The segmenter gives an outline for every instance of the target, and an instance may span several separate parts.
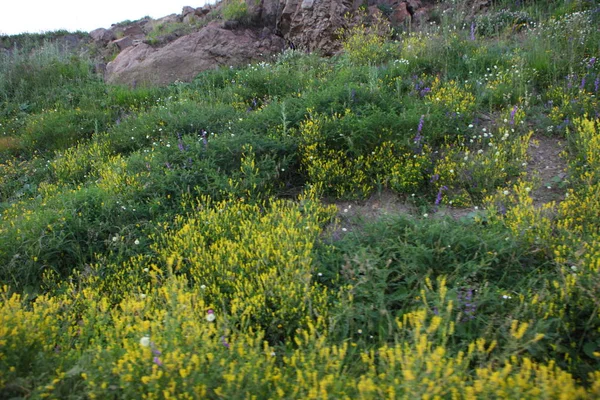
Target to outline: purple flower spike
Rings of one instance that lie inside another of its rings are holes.
[[[511,120],[510,124],[513,125],[514,125],[515,119],[515,115],[518,109],[517,105],[516,107],[515,105],[511,111],[510,116],[511,116]]]
[[[593,68],[594,65],[597,59],[596,57],[593,57],[589,60],[587,68],[589,69]]]
[[[160,359],[158,358],[160,357],[154,357],[153,360],[154,363],[159,366],[162,366],[162,363]]]
[[[433,203],[437,206],[441,203],[442,197],[442,193],[443,191],[449,189],[445,185],[441,187],[438,192],[435,203]]]
[[[471,25],[470,32],[470,37],[471,41],[475,41],[475,30],[476,26],[474,20]]]
[[[424,115],[422,115],[420,119],[417,131],[417,135],[415,136],[414,141],[415,143],[419,143],[421,140],[422,139],[421,132],[423,128],[424,122]]]

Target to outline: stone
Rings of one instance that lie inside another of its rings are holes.
[[[181,13],[182,17],[184,17],[189,14],[194,14],[196,10],[192,7],[188,6],[184,6]]]
[[[120,51],[124,50],[124,49],[133,45],[133,40],[130,36],[126,36],[122,38],[117,40],[112,41],[111,44],[113,44],[117,46],[119,50]]]
[[[236,20],[225,20],[222,25],[223,29],[230,30],[234,30],[240,27],[240,22]]]
[[[410,21],[412,17],[407,8],[407,2],[401,2],[394,8],[392,13],[390,16],[390,21],[396,25],[404,23],[406,21]]]
[[[95,41],[98,42],[107,43],[115,39],[116,38],[114,32],[109,29],[99,28],[89,32],[90,37]]]
[[[125,36],[131,37],[132,41],[134,39],[142,39],[145,37],[145,33],[141,25],[135,24],[136,25],[131,25],[124,28],[122,32],[123,32],[124,37]]]
[[[212,6],[210,5],[205,5],[205,6],[197,8],[196,11],[196,15],[201,16],[202,16],[206,15],[212,11]]]
[[[197,32],[182,37],[160,48],[154,48],[147,44],[143,43],[125,48],[114,60],[107,65],[105,76],[106,81],[111,84],[146,85],[165,85],[178,81],[190,81],[200,72],[221,66],[244,65],[254,61],[264,60],[269,55],[280,52],[284,49],[285,43],[284,39],[274,35],[259,40],[260,35],[265,35],[264,31],[260,29],[254,30],[249,29],[229,30],[223,29],[216,20]]]
[[[192,25],[201,19],[196,15],[193,13],[191,13],[186,15],[183,18],[183,23],[190,25]]]
[[[303,0],[302,5],[301,3],[301,8],[304,10],[312,10],[315,0]]]

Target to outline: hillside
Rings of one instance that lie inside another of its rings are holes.
[[[333,52],[289,48],[251,64],[212,69],[168,85],[106,84],[99,64],[113,56],[86,34],[61,32],[0,38],[0,398],[120,399],[157,398],[330,398],[334,399],[425,398],[595,399],[600,397],[600,143],[598,90],[600,85],[600,3],[591,0],[515,1],[442,0],[427,3],[420,18],[393,19],[398,3],[359,6],[345,18]],[[241,13],[234,29],[254,29]],[[222,7],[209,18],[224,24]],[[179,39],[155,38],[163,47]]]

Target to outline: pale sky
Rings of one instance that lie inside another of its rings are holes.
[[[0,0],[0,34],[8,35],[26,32],[37,33],[62,29],[70,31],[83,31],[88,32],[97,28],[109,28],[112,24],[127,20],[136,20],[148,15],[153,18],[158,18],[175,13],[180,14],[184,5],[196,8],[208,3],[214,4],[216,0],[108,0],[96,1],[74,0]]]

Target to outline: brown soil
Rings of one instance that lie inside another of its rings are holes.
[[[533,192],[534,205],[539,206],[554,201],[559,202],[563,200],[566,191],[564,185],[567,175],[566,171],[567,165],[561,154],[565,149],[565,140],[560,138],[537,135],[530,141],[529,153],[530,159],[527,168],[527,172],[530,178],[537,180],[540,184],[539,188]]]

